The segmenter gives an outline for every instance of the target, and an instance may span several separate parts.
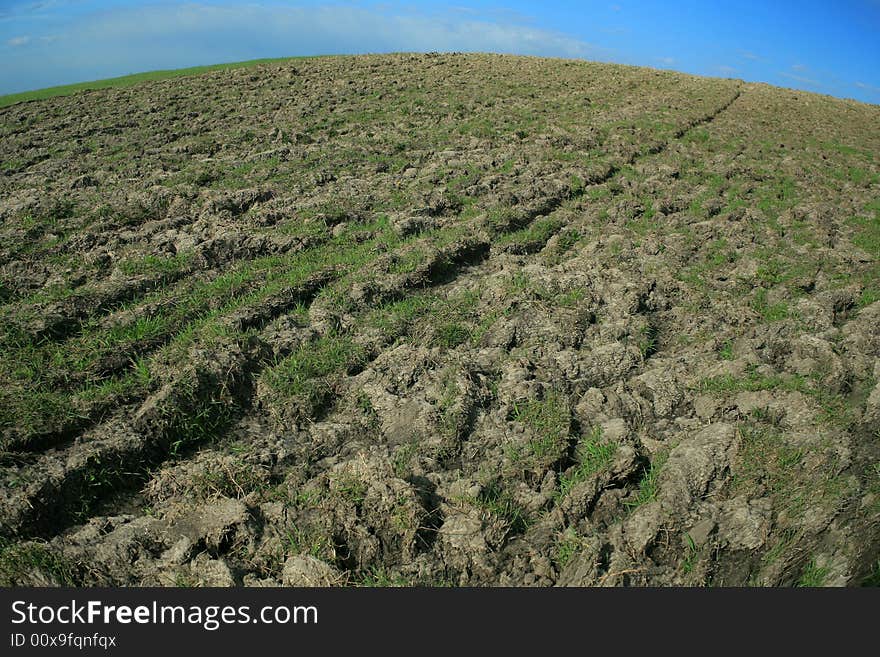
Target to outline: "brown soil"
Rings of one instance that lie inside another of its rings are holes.
[[[489,55],[397,55],[306,59],[24,103],[0,111],[0,582],[7,585],[857,585],[880,575],[880,107],[759,85],[613,65]]]

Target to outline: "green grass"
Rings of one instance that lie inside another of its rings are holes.
[[[576,530],[572,527],[568,527],[558,538],[556,544],[556,552],[555,559],[557,566],[561,569],[565,568],[583,549],[585,545],[584,538],[578,534]]]
[[[449,368],[441,372],[440,385],[440,396],[437,402],[438,428],[440,434],[447,446],[458,438],[464,427],[468,417],[459,401],[461,392],[453,369]]]
[[[870,574],[862,581],[861,585],[867,587],[880,587],[880,560],[878,560]]]
[[[15,544],[7,543],[5,539],[0,538],[0,586],[6,587],[44,585],[76,586],[73,565],[45,544],[33,542]],[[36,583],[32,578],[38,578]]]
[[[637,333],[637,345],[643,358],[647,358],[656,353],[660,329],[653,324],[649,323],[642,327]]]
[[[797,183],[791,178],[786,176],[776,177],[772,184],[766,186],[757,206],[765,215],[768,219],[776,220],[781,212],[785,209],[792,206],[797,200]]]
[[[287,555],[296,555],[307,554],[315,558],[325,560],[331,560],[333,552],[333,546],[332,542],[328,537],[307,532],[294,524],[292,529],[287,532],[286,537]]]
[[[543,399],[528,401],[514,404],[513,415],[514,420],[531,428],[536,436],[529,441],[529,449],[535,457],[542,458],[556,455],[566,446],[571,427],[571,414],[568,401],[563,394],[554,390],[549,390]]]
[[[626,223],[626,227],[638,236],[643,237],[652,232],[657,231],[661,227],[656,218],[656,211],[653,205],[653,200],[650,198],[645,198],[640,201],[644,208],[639,215],[632,218]]]
[[[417,319],[430,313],[441,302],[440,298],[432,294],[417,294],[398,300],[386,302],[381,305],[374,311],[368,314],[362,321],[365,326],[380,330],[383,334],[392,339],[406,333]]]
[[[246,307],[257,308],[273,295],[286,293],[316,274],[337,267],[356,271],[374,256],[373,248],[380,241],[394,245],[396,240],[387,223],[381,219],[342,234],[323,245],[291,256],[275,255],[237,263],[216,278],[207,280],[190,279],[169,287],[162,287],[119,310],[136,310],[147,303],[162,306],[162,314],[137,318],[107,326],[100,316],[82,326],[82,332],[64,342],[44,341],[38,343],[13,331],[7,331],[7,340],[12,348],[0,352],[0,370],[9,384],[0,393],[4,402],[0,407],[0,427],[18,426],[26,437],[60,431],[88,416],[79,401],[112,400],[111,393],[135,394],[150,382],[140,376],[130,377],[127,372],[101,372],[102,363],[127,355],[129,362],[123,369],[134,367],[143,351],[166,345],[150,355],[149,362],[141,363],[141,373],[151,371],[150,362],[158,360],[161,367],[184,361],[191,345],[197,341],[229,334],[223,318],[231,312]],[[164,269],[171,260],[177,267],[182,259],[145,259],[131,266]],[[350,233],[358,229],[377,231],[372,239],[357,244]]]
[[[781,301],[774,303],[770,303],[767,298],[767,290],[761,287],[756,293],[750,305],[755,312],[767,323],[771,323],[781,321],[790,317],[790,311],[787,302]]]
[[[742,438],[742,447],[739,464],[734,475],[734,487],[740,486],[744,480],[758,483],[772,493],[790,491],[790,486],[797,481],[796,471],[801,465],[806,454],[805,450],[788,444],[784,435],[771,426],[740,426],[740,434]]]
[[[852,239],[854,244],[876,258],[880,257],[880,200],[870,205],[868,209],[873,211],[873,217],[856,217],[850,220],[850,224],[855,229],[855,234]]]
[[[736,250],[724,239],[719,239],[712,242],[708,245],[705,261],[707,267],[714,269],[736,261],[738,257]]]
[[[16,103],[69,95],[85,91],[128,87],[149,81],[163,80],[187,76],[198,75],[214,71],[236,69],[272,63],[279,63],[304,58],[302,57],[257,59],[245,61],[192,67],[187,68],[152,71],[105,79],[58,86],[0,96],[0,107],[8,106]]]
[[[658,490],[658,480],[659,474],[668,457],[668,452],[661,452],[657,454],[644,471],[634,498],[624,501],[624,504],[631,509],[635,509],[643,505],[655,501]]]
[[[564,226],[564,222],[557,218],[551,217],[537,219],[525,228],[502,235],[494,241],[498,246],[513,245],[519,248],[538,248],[542,246],[556,233]]]
[[[809,394],[811,389],[806,378],[798,375],[763,375],[753,370],[744,377],[736,377],[732,375],[725,375],[704,379],[696,386],[699,392],[721,393],[734,392],[753,392],[775,390],[790,392],[798,392]]]
[[[799,587],[819,587],[823,586],[828,574],[828,569],[819,567],[814,560],[811,560],[802,573],[797,585]]]
[[[199,389],[197,381],[186,381],[185,389],[182,395],[183,403],[165,410],[165,419],[166,427],[163,433],[168,445],[169,453],[173,456],[194,445],[215,440],[227,429],[237,411],[228,395],[224,399],[222,394],[210,395]]]
[[[723,360],[730,361],[734,359],[735,355],[734,353],[733,342],[732,340],[727,340],[721,346],[718,351],[719,357]]]
[[[825,142],[821,144],[822,147],[829,150],[833,150],[845,155],[852,155],[861,157],[870,161],[873,161],[873,154],[868,150],[861,149],[847,145],[841,144],[835,141],[830,142]]]
[[[815,153],[791,151],[795,167],[753,160],[755,136],[735,137],[740,148],[713,160],[732,143],[723,124],[682,133],[668,119],[692,120],[717,104],[713,94],[691,89],[688,103],[665,93],[658,111],[653,96],[619,80],[603,91],[601,70],[576,64],[596,77],[572,80],[502,80],[462,99],[442,82],[412,77],[409,64],[390,77],[369,73],[369,91],[333,86],[331,74],[311,78],[321,98],[335,98],[333,112],[305,113],[292,124],[249,123],[236,91],[213,83],[252,74],[217,74],[185,82],[211,88],[194,122],[178,107],[160,108],[155,119],[168,124],[168,142],[131,159],[138,134],[94,135],[47,144],[47,158],[103,160],[117,180],[154,185],[188,217],[230,188],[270,188],[276,197],[235,220],[258,238],[227,264],[181,255],[147,255],[135,241],[107,257],[79,261],[82,229],[139,231],[138,222],[177,215],[127,194],[110,200],[101,189],[77,185],[53,206],[51,195],[11,218],[11,254],[46,257],[48,285],[4,273],[2,321],[20,332],[0,331],[0,433],[67,431],[51,437],[68,446],[86,426],[132,410],[169,383],[174,401],[160,401],[155,458],[223,437],[217,449],[227,450],[231,421],[266,412],[284,423],[276,432],[289,433],[292,415],[307,437],[310,421],[338,424],[353,434],[341,448],[321,444],[304,456],[347,458],[363,444],[386,447],[394,476],[408,481],[443,472],[468,484],[461,498],[480,519],[502,570],[508,557],[499,534],[522,533],[532,521],[546,544],[540,548],[559,568],[600,555],[578,554],[633,508],[656,501],[670,445],[635,465],[625,481],[611,480],[614,463],[625,447],[610,442],[572,407],[585,388],[579,379],[553,389],[560,372],[546,360],[558,342],[582,356],[595,340],[626,339],[647,357],[680,338],[724,361],[750,355],[747,326],[734,337],[721,314],[740,313],[747,324],[759,317],[784,335],[802,329],[794,301],[815,291],[803,282],[824,267],[851,268],[849,288],[862,283],[861,306],[880,298],[875,266],[816,251],[822,229],[800,211],[824,195],[819,174],[839,170],[838,190],[871,183],[874,166],[839,158],[810,170]],[[718,393],[766,389],[769,409],[755,409],[717,496],[770,497],[786,511],[824,500],[844,485],[832,478],[838,425],[791,437],[781,431],[786,391],[802,393],[812,409],[845,425],[850,399],[823,393],[821,378],[790,376],[768,368],[702,381],[701,390]],[[243,459],[190,472],[187,495],[239,498],[253,492],[291,507],[309,534],[278,526],[276,580],[287,555],[306,552],[345,568],[347,583],[395,585],[411,556],[395,554],[404,542],[382,536],[375,561],[353,567],[340,538],[325,521],[336,505],[350,515],[357,532],[372,494],[358,470],[322,476],[280,463],[272,478]],[[621,323],[601,309],[605,277],[590,272],[611,266],[626,286],[668,265],[701,293],[682,295],[660,288],[670,324],[661,332],[636,307]],[[14,110],[32,122],[0,129],[14,147],[3,166],[14,185],[56,171],[54,160],[41,166],[22,132],[53,107],[41,102]],[[382,436],[391,423],[382,398],[352,385],[364,377],[400,396],[424,395],[418,422],[399,436]],[[879,208],[841,204],[854,218],[838,228],[842,248],[851,241],[870,254],[880,254]],[[151,73],[29,93],[34,98],[263,63],[259,61]],[[283,108],[279,85],[308,105],[298,80],[262,80],[250,99],[264,117]],[[512,405],[502,372],[520,358],[547,387]],[[398,535],[423,540],[437,523],[422,527],[407,494],[385,519]],[[695,577],[709,552],[687,541],[654,556]],[[121,465],[90,463],[84,488],[92,500],[116,488]],[[1,561],[33,565],[65,582],[67,567],[39,546]],[[397,347],[413,355],[411,380],[400,381],[371,357]],[[577,494],[595,488],[614,489],[588,517],[564,517]],[[788,580],[821,581],[824,575],[806,552],[786,560]],[[465,258],[457,242],[465,234],[490,261],[456,277]],[[214,130],[211,112],[226,102],[242,122]],[[112,267],[113,280],[138,277],[123,296],[95,281]],[[548,322],[547,331],[509,333],[540,313]],[[499,245],[518,256],[483,253],[486,229]],[[755,276],[733,274],[735,261],[759,261]],[[231,361],[222,373],[206,365],[213,353]],[[42,318],[69,320],[52,332],[41,330]],[[561,81],[575,93],[561,102],[552,94]],[[484,429],[500,426],[503,440],[482,441]],[[483,137],[475,166],[468,135]],[[287,244],[291,251],[264,257],[254,255]],[[583,245],[583,262],[562,260]],[[125,464],[140,477],[153,465]],[[177,86],[184,80],[144,86],[146,90]],[[81,438],[103,435],[100,425]],[[613,136],[614,154],[601,141]]]
[[[459,322],[454,321],[441,324],[437,330],[434,341],[438,346],[449,349],[460,345],[469,341],[471,334],[470,330]]]
[[[684,137],[685,141],[696,143],[705,143],[709,141],[710,137],[708,130],[702,129],[696,129],[691,131]]]
[[[335,378],[340,376],[353,367],[364,362],[366,358],[366,351],[345,336],[329,335],[301,347],[272,367],[263,372],[262,379],[273,392],[276,399],[288,401],[283,404],[292,408],[298,417],[308,417],[324,402],[333,389]]]
[[[384,567],[374,566],[366,570],[363,574],[358,586],[372,588],[400,588],[414,586],[413,582],[402,575],[398,574],[394,574]]]
[[[806,377],[799,375],[764,375],[751,368],[745,376],[740,377],[725,375],[707,378],[700,381],[695,388],[698,392],[706,392],[716,394],[771,391],[782,392],[795,392],[808,396],[816,403],[819,420],[846,428],[850,427],[853,420],[853,406],[844,396],[832,392],[823,384],[819,376]]]
[[[509,533],[520,534],[527,528],[529,520],[527,513],[514,499],[512,495],[497,482],[485,487],[474,502],[492,515],[506,522]]]
[[[417,270],[420,265],[426,260],[427,254],[425,250],[419,248],[415,248],[401,254],[394,256],[389,268],[390,273],[399,274],[411,273]]]
[[[94,405],[99,402],[108,405],[144,392],[152,378],[127,373],[140,361],[141,375],[185,361],[189,348],[199,340],[236,339],[223,318],[240,308],[257,308],[273,295],[285,294],[316,274],[340,268],[352,273],[320,292],[323,298],[341,308],[350,303],[349,284],[375,256],[375,247],[393,248],[401,244],[384,215],[371,222],[356,224],[324,243],[292,255],[273,255],[237,263],[214,279],[191,279],[159,289],[127,305],[135,312],[145,304],[159,304],[161,313],[107,325],[100,316],[83,325],[81,333],[63,342],[45,341],[38,343],[9,330],[6,337],[14,348],[0,352],[0,370],[12,384],[0,392],[5,401],[0,412],[0,427],[18,426],[27,442],[31,436],[55,433],[74,427],[101,409]],[[439,308],[437,317],[449,317],[435,337],[436,343],[448,347],[468,340],[470,331],[461,321],[464,312],[473,308],[477,298],[455,298],[440,302],[424,296],[420,301],[404,301],[396,318],[393,314],[373,321],[391,328],[388,323],[406,324],[433,307]],[[297,375],[291,372],[287,393],[300,400],[304,414],[312,412],[328,392],[330,380],[326,375]],[[124,265],[131,272],[168,272],[187,265],[188,257],[158,258],[149,256]],[[436,243],[451,240],[459,234],[454,229],[436,235]],[[104,372],[102,363],[120,361],[123,371]],[[363,242],[354,234],[371,236]],[[145,351],[150,355],[145,361],[140,358]]]
[[[686,551],[685,557],[682,564],[682,569],[685,574],[689,574],[693,569],[699,557],[699,550],[689,533],[685,533]]]
[[[206,500],[213,498],[242,498],[252,492],[263,489],[266,484],[266,478],[263,470],[253,464],[238,459],[231,462],[222,462],[198,471],[193,475],[189,488],[195,495],[197,499]]]
[[[366,499],[366,496],[369,489],[368,484],[352,473],[347,472],[333,482],[333,490],[345,499],[360,508]]]
[[[836,506],[852,491],[846,479],[837,474],[838,459],[827,451],[828,441],[821,438],[806,444],[795,444],[775,426],[759,422],[748,422],[739,425],[741,444],[737,460],[732,469],[732,493],[751,497],[772,496],[789,517],[800,517],[811,509]]]
[[[577,464],[559,477],[559,492],[560,496],[566,495],[578,484],[586,480],[591,476],[609,466],[613,460],[617,448],[615,444],[602,442],[602,432],[601,427],[595,427],[588,435],[580,440],[576,448],[576,453]]]
[[[557,253],[564,253],[573,248],[582,238],[582,236],[576,229],[568,228],[560,232],[556,247]]]
[[[479,300],[479,292],[468,290],[445,297],[428,292],[414,294],[403,299],[385,302],[375,309],[368,312],[358,320],[358,325],[380,331],[387,341],[392,342],[396,339],[408,336],[417,341],[447,349],[456,347],[474,339],[476,329],[471,326],[475,319],[474,313]]]
[[[858,307],[864,307],[880,300],[880,200],[876,200],[866,205],[865,211],[868,216],[858,216],[851,218],[848,222],[853,230],[852,243],[874,258],[874,262],[867,266],[860,272],[845,271],[845,276],[848,280],[852,275],[860,281],[863,287],[863,291],[857,302]]]

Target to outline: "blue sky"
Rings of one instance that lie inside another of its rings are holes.
[[[392,2],[236,0],[0,0],[0,94],[157,69],[292,55],[410,51],[486,51],[581,58],[673,69],[703,75],[742,78],[880,104],[880,0],[793,1],[777,0],[712,2],[689,0],[645,1],[562,1]]]

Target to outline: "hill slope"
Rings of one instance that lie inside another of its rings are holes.
[[[0,537],[0,578],[4,583],[143,584],[373,583],[490,585],[855,584],[877,577],[880,529],[880,108],[759,85],[612,65],[487,55],[400,55],[300,60],[93,92],[0,108],[0,341]]]

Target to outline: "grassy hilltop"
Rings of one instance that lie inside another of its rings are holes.
[[[880,582],[880,107],[761,85],[615,65],[493,55],[390,55],[283,60],[154,79],[35,100],[6,96],[0,110],[0,584],[191,585],[261,584],[432,585],[855,585]]]

